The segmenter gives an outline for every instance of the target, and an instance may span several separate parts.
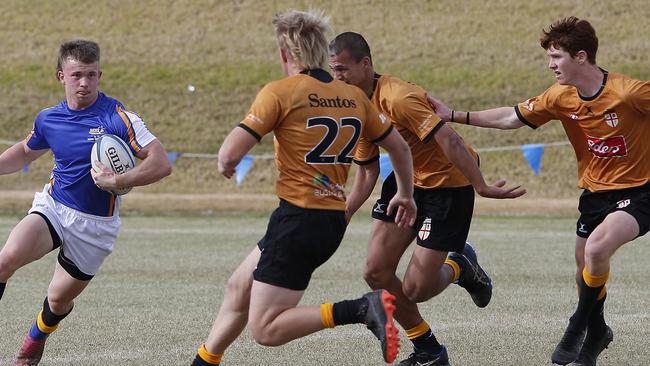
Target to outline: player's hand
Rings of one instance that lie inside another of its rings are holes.
[[[435,111],[437,116],[441,118],[442,121],[447,122],[451,121],[451,109],[441,101],[427,94],[427,100],[429,104]]]
[[[103,190],[117,189],[116,178],[117,174],[116,174],[109,168],[99,161],[95,159],[92,163],[91,175],[97,187]]]
[[[388,215],[391,215],[396,209],[395,222],[399,227],[404,228],[409,228],[413,226],[415,222],[417,209],[415,202],[412,196],[404,197],[399,195],[395,195],[389,203],[387,210]]]
[[[480,189],[476,189],[477,193],[482,197],[499,199],[510,199],[519,197],[525,194],[526,190],[520,186],[510,187],[505,187],[507,181],[503,180],[499,180],[492,185],[487,185]]]
[[[218,161],[217,166],[218,164],[218,170],[220,174],[221,174],[228,179],[230,179],[236,172],[236,167],[235,167],[228,169],[220,162],[222,161]]]

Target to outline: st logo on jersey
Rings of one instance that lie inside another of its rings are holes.
[[[426,240],[429,236],[431,231],[431,218],[426,218],[423,223],[418,233],[418,237],[422,240]]]
[[[534,108],[534,106],[535,98],[531,98],[525,101],[526,107],[527,110],[532,112]]]
[[[604,115],[604,119],[607,125],[613,128],[617,126],[619,122],[619,120],[616,112],[612,110],[607,110]]]
[[[599,138],[588,136],[586,136],[589,150],[595,155],[602,158],[619,157],[626,156],[627,154],[626,142],[624,136],[620,135],[618,136],[614,136],[607,138]]]

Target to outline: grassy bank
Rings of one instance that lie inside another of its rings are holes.
[[[314,4],[332,16],[335,32],[351,30],[364,33],[373,50],[373,59],[378,72],[394,74],[420,84],[458,109],[485,108],[498,105],[511,105],[541,92],[553,82],[552,74],[546,68],[546,59],[538,41],[541,29],[560,17],[574,15],[591,20],[600,37],[599,65],[609,69],[624,72],[641,79],[649,79],[650,29],[645,26],[650,10],[643,1],[523,3],[515,0],[495,1],[219,1],[98,1],[89,5],[83,1],[7,0],[0,4],[0,37],[3,41],[3,51],[0,55],[0,139],[21,140],[29,130],[38,111],[59,101],[63,96],[62,89],[53,76],[57,47],[62,41],[77,37],[93,38],[102,45],[103,90],[124,102],[126,106],[141,115],[170,151],[215,153],[226,134],[243,116],[259,88],[271,79],[281,78],[270,20],[275,12],[291,7],[303,9]],[[546,151],[541,177],[534,177],[518,152],[492,153],[482,155],[484,170],[490,179],[502,177],[525,184],[535,197],[569,197],[575,194],[575,166],[570,148],[557,148]],[[213,161],[182,158],[176,164],[175,174],[164,183],[147,189],[153,192],[271,191],[274,172],[270,161],[257,162],[243,188],[237,189],[231,183],[215,178]],[[527,128],[512,132],[483,131],[458,127],[459,132],[476,148],[563,140],[563,131],[557,123],[533,133]],[[46,181],[51,162],[35,164],[29,174],[0,180],[0,189],[14,189],[39,185]],[[259,154],[272,152],[271,138],[267,138],[252,151]],[[187,90],[189,83],[197,88],[193,93]]]

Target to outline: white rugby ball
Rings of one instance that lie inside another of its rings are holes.
[[[110,134],[105,134],[98,138],[93,145],[91,152],[91,164],[94,166],[95,161],[99,161],[106,166],[111,169],[117,174],[122,174],[135,167],[135,160],[133,155],[127,144],[118,136]],[[107,190],[109,192],[116,195],[124,195],[130,191],[132,187]]]

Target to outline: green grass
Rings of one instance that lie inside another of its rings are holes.
[[[554,81],[546,66],[544,52],[538,45],[540,30],[559,18],[572,15],[588,19],[594,24],[600,39],[598,61],[601,66],[645,80],[650,77],[648,43],[650,28],[642,26],[650,16],[650,9],[643,0],[601,2],[571,1],[520,2],[515,0],[493,1],[380,1],[358,0],[352,1],[296,0],[254,1],[187,0],[97,1],[90,6],[85,1],[5,0],[0,7],[0,37],[3,41],[3,51],[0,56],[0,119],[1,139],[22,139],[29,130],[38,111],[59,101],[63,96],[62,88],[54,78],[56,51],[61,42],[78,36],[97,40],[102,47],[103,89],[143,117],[151,129],[171,151],[215,153],[229,130],[244,116],[257,91],[266,83],[281,76],[276,48],[270,21],[274,13],[289,8],[306,9],[313,4],[331,14],[335,32],[354,31],[363,33],[370,43],[376,68],[379,73],[390,73],[421,85],[458,109],[475,109],[515,103],[540,93]],[[565,148],[559,152],[558,164],[544,164],[542,180],[533,177],[523,160],[506,153],[489,153],[491,162],[482,168],[490,178],[502,177],[503,166],[513,166],[504,177],[532,186],[531,194],[539,197],[570,196],[574,194],[575,166],[571,149]],[[527,129],[510,133],[463,128],[458,129],[468,142],[477,147],[557,141],[564,138],[561,126],[554,124],[534,133]],[[175,173],[178,177],[154,191],[193,193],[214,190],[237,191],[230,185],[202,181],[204,163],[197,159],[181,158]],[[0,182],[1,189],[21,189],[41,184],[47,180],[50,164],[43,163],[37,174]],[[272,152],[271,138],[266,138],[252,153]],[[263,179],[273,179],[271,168],[263,173]],[[197,86],[194,94],[187,91],[188,83]]]
[[[227,278],[264,232],[267,221],[267,215],[221,214],[205,217],[124,217],[122,233],[115,250],[93,282],[76,302],[75,309],[49,341],[42,365],[188,365],[198,346],[206,337],[219,305]],[[441,342],[447,345],[453,364],[464,366],[548,364],[550,354],[576,304],[573,261],[574,219],[549,218],[477,217],[469,237],[477,248],[482,265],[491,273],[495,286],[493,301],[487,308],[478,310],[464,291],[455,285],[420,307]],[[615,332],[615,340],[599,361],[599,365],[646,365],[650,355],[647,345],[647,330],[649,326],[647,273],[648,237],[624,246],[613,259],[605,316]],[[367,330],[360,326],[351,325],[324,331],[275,349],[256,345],[246,330],[226,354],[223,365],[382,365],[378,344]],[[22,269],[12,278],[0,306],[0,364],[9,364],[30,324],[39,310],[53,269],[55,254],[51,255]],[[368,290],[361,277],[370,222],[365,214],[354,219],[338,252],[316,272],[302,302],[309,305],[355,297]],[[5,237],[18,220],[18,216],[1,216],[0,237]],[[402,356],[409,354],[410,346],[403,341]]]

